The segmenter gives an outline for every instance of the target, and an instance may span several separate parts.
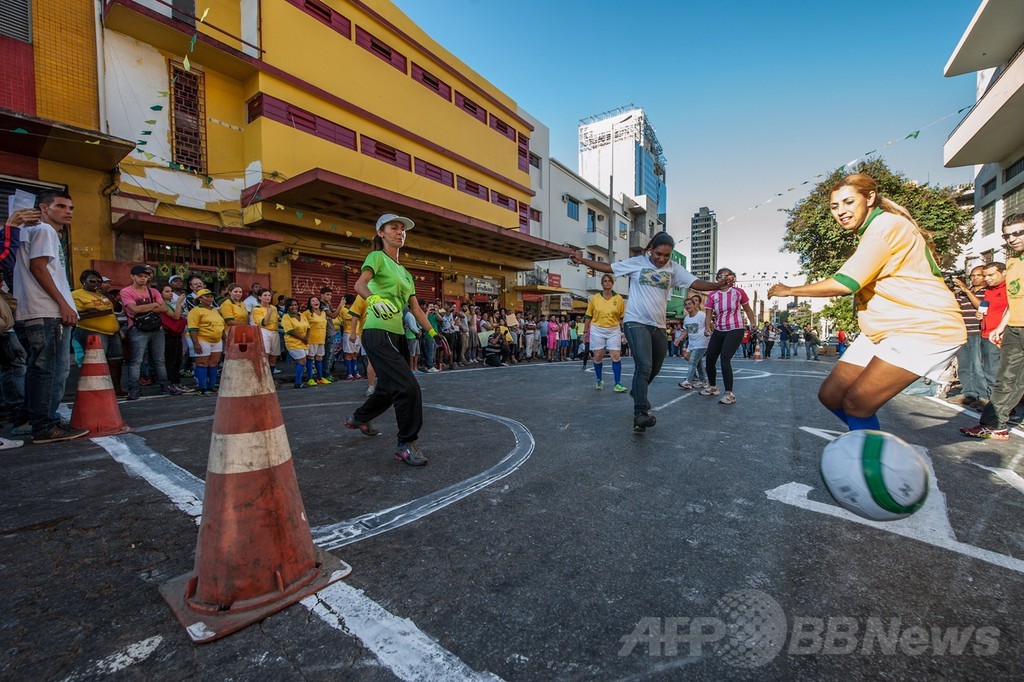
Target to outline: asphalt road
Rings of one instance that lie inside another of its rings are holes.
[[[839,510],[823,489],[816,467],[821,450],[840,424],[816,402],[815,393],[832,360],[738,360],[735,406],[677,388],[684,361],[673,358],[650,390],[658,425],[634,435],[629,395],[593,390],[593,375],[574,362],[460,370],[422,377],[426,424],[420,440],[432,463],[413,469],[391,459],[396,427],[391,414],[377,420],[383,434],[373,439],[343,428],[340,421],[362,401],[364,381],[278,392],[313,539],[354,568],[348,579],[253,626],[211,644],[193,645],[158,592],[160,583],[192,569],[215,400],[183,395],[121,404],[122,414],[136,432],[127,436],[4,451],[0,540],[4,589],[0,603],[0,679],[287,680],[500,679],[515,680],[825,679],[1021,679],[1024,675],[1024,447],[1020,430],[1006,443],[965,440],[956,427],[973,423],[972,415],[933,399],[901,395],[881,412],[882,428],[926,448],[935,472],[927,506],[908,520],[886,524],[864,523]]]

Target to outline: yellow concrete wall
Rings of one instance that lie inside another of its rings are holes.
[[[36,112],[39,117],[92,130],[99,130],[97,54],[94,10],[92,0],[32,0],[33,37],[36,87]]]
[[[39,180],[56,184],[66,184],[74,206],[74,214],[70,232],[72,282],[73,288],[77,288],[77,277],[82,270],[90,268],[92,260],[111,260],[113,256],[113,236],[110,229],[109,199],[101,194],[110,182],[110,174],[39,159]]]
[[[196,31],[207,35],[235,49],[241,50],[243,46],[240,41],[230,36],[240,36],[242,32],[241,27],[241,6],[239,0],[200,0],[196,5],[196,18],[202,18],[204,11],[209,10],[203,23],[196,23]],[[267,0],[263,0],[263,4],[267,4]],[[225,32],[215,30],[219,28]]]

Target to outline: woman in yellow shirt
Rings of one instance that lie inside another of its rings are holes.
[[[195,360],[194,376],[197,383],[197,394],[204,396],[214,394],[218,372],[217,367],[223,351],[223,340],[226,327],[225,322],[219,311],[214,306],[214,296],[211,290],[203,288],[195,293],[200,303],[187,314],[187,329],[192,342],[192,356]]]
[[[606,350],[611,357],[615,392],[624,392],[628,390],[621,382],[621,326],[625,312],[625,302],[622,296],[613,291],[614,276],[605,272],[601,279],[602,292],[594,295],[589,302],[585,316],[586,324],[585,334],[589,339],[589,348],[594,354],[594,369],[596,377],[596,390],[602,390],[604,386],[603,379],[603,360]],[[584,369],[586,356],[584,354]]]
[[[323,385],[332,383],[323,375],[323,358],[325,354],[325,350],[327,327],[327,316],[318,297],[313,296],[308,299],[306,310],[301,314],[309,326],[309,337],[307,350],[306,377],[308,386]],[[317,379],[313,379],[313,371],[315,367]]]
[[[958,304],[952,292],[945,285],[925,236],[906,209],[880,195],[875,179],[857,172],[840,180],[831,189],[829,209],[841,227],[856,234],[859,241],[855,252],[834,276],[811,284],[792,287],[779,283],[769,288],[768,297],[804,296],[831,297],[855,294],[855,305],[862,334],[849,346],[819,389],[819,401],[852,429],[879,429],[878,409],[922,375],[937,380],[966,340],[966,330]]]
[[[223,301],[220,306],[220,313],[225,322],[228,326],[241,325],[249,325],[249,313],[242,299],[244,291],[241,285],[237,283],[233,283],[228,286],[229,298]]]
[[[301,388],[305,386],[303,382],[303,374],[306,367],[309,336],[309,322],[299,313],[299,302],[292,297],[285,300],[285,314],[281,319],[281,327],[284,332],[285,346],[295,365],[294,388]]]
[[[85,349],[88,336],[95,336],[99,338],[103,348],[116,394],[120,397],[128,395],[121,386],[123,359],[123,346],[120,333],[120,325],[113,308],[113,302],[101,292],[102,276],[95,270],[88,269],[83,271],[80,276],[81,288],[73,291],[72,296],[79,315],[79,322],[74,329],[73,338]]]
[[[277,308],[272,303],[272,293],[269,289],[265,289],[259,294],[258,304],[252,308],[252,323],[260,328],[264,349],[267,355],[272,373],[281,352],[279,330],[279,314]]]

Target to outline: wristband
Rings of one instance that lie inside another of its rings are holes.
[[[431,327],[428,331],[428,335],[430,338],[434,338],[438,334],[436,330],[435,329]]]

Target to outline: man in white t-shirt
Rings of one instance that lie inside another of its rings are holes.
[[[685,316],[682,322],[683,327],[687,336],[689,361],[689,367],[685,380],[678,385],[682,389],[703,388],[706,382],[706,373],[704,364],[702,360],[707,348],[710,334],[706,329],[706,313],[699,308],[699,296],[693,296],[686,299],[685,304]]]
[[[64,252],[56,227],[62,229],[70,225],[73,214],[72,199],[63,191],[45,191],[37,197],[38,223],[22,225],[20,233],[21,242],[14,271],[14,295],[18,302],[15,327],[18,338],[28,355],[25,382],[25,403],[34,442],[40,444],[70,440],[87,434],[89,430],[64,427],[57,411],[64,394],[70,367],[72,328],[79,320],[65,269],[67,256]]]

